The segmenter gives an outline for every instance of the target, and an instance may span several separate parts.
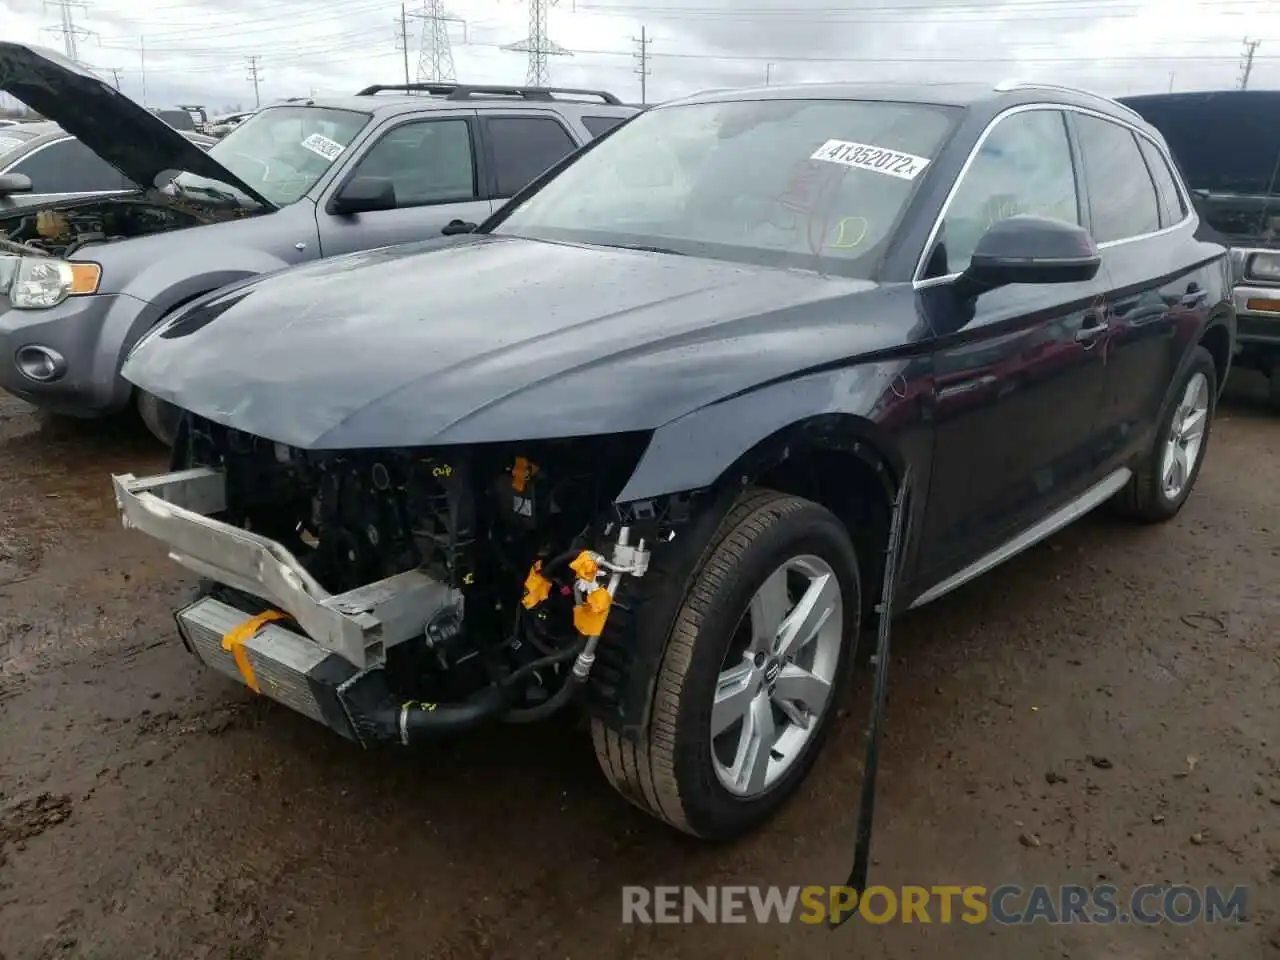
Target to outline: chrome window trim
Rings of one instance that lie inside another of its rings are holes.
[[[1165,161],[1187,212],[1183,219],[1173,225],[1151,232],[1097,244],[1099,251],[1141,240],[1155,238],[1183,228],[1196,220],[1195,210],[1185,186],[1167,148],[1133,123],[1100,111],[1072,104],[1043,102],[1011,106],[996,115],[982,131],[950,187],[918,258],[912,281],[913,289],[923,289],[954,281],[960,273],[925,279],[920,278],[943,223],[960,185],[970,169],[986,140],[998,124],[1006,118],[1025,112],[1051,110],[1083,114],[1116,124],[1149,141]]]

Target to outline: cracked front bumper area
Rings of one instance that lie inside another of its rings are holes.
[[[443,613],[461,617],[462,594],[418,571],[408,571],[335,596],[324,589],[289,550],[275,541],[215,519],[226,508],[224,476],[217,469],[196,468],[150,477],[112,476],[116,499],[124,527],[140,530],[165,544],[173,560],[200,576],[262,601],[257,609],[248,609],[221,596],[204,596],[175,614],[184,645],[208,666],[366,746],[401,739],[389,720],[401,707],[392,698],[385,671],[387,648],[423,636],[428,623]]]

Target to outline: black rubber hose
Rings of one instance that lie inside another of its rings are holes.
[[[461,703],[439,705],[432,709],[415,706],[405,706],[387,711],[391,716],[374,718],[391,724],[398,729],[400,742],[410,746],[426,741],[451,737],[474,729],[491,720],[496,720],[508,708],[514,693],[508,688],[494,685],[484,688]]]
[[[540,669],[558,664],[574,658],[584,649],[587,640],[583,638],[571,646],[552,654],[530,662],[522,666],[505,677],[502,682],[505,686],[510,686],[531,675]]]
[[[558,691],[544,702],[529,708],[514,708],[506,712],[501,719],[505,722],[515,724],[533,723],[546,719],[558,712],[568,704],[584,685],[585,681],[570,673]]]

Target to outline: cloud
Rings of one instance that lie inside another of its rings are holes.
[[[636,41],[643,27],[648,38],[647,98],[655,101],[714,86],[852,79],[904,81],[1018,77],[1092,87],[1106,93],[1235,87],[1244,35],[1261,38],[1250,85],[1280,87],[1280,8],[1270,0],[878,0],[855,6],[830,0],[561,0],[549,12],[550,38],[575,54],[548,58],[553,84],[610,89],[626,99],[640,99]],[[401,5],[393,0],[223,0],[217,4],[178,0],[93,0],[73,8],[78,56],[133,98],[156,107],[199,102],[215,109],[255,103],[249,57],[256,58],[262,102],[287,96],[349,93],[368,83],[403,80],[406,58],[398,47]],[[471,82],[524,83],[527,56],[499,49],[529,36],[528,5],[520,0],[448,0],[448,11],[462,21],[448,24],[456,76]],[[0,0],[6,38],[63,47],[57,12],[35,0]],[[408,3],[409,73],[417,79],[423,0]]]

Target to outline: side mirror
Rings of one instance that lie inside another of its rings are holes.
[[[0,175],[0,196],[5,196],[16,193],[27,193],[32,191],[33,185],[31,180],[27,175],[11,173]]]
[[[444,226],[440,232],[444,235],[449,236],[474,232],[478,224],[463,221],[459,219],[454,219]]]
[[[395,209],[397,201],[394,185],[390,179],[367,177],[356,177],[348,183],[330,204],[330,212],[339,215],[346,215]]]
[[[1102,264],[1096,244],[1084,228],[1061,220],[1029,215],[1019,215],[996,221],[978,241],[968,268],[957,281],[958,290],[967,298],[976,296],[984,291],[1012,284],[1048,284],[1084,282],[1094,278]]]

